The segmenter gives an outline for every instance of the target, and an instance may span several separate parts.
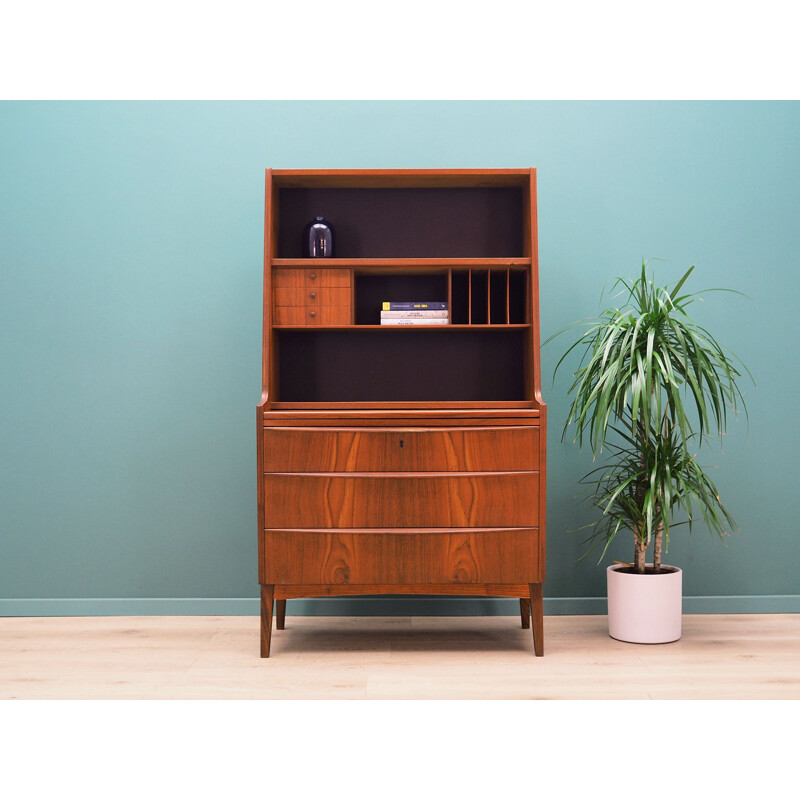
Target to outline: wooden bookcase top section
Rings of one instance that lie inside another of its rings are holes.
[[[326,216],[335,227],[335,257],[339,262],[432,259],[456,259],[517,260],[531,258],[531,188],[535,183],[535,170],[268,170],[268,206],[273,208],[267,255],[278,265],[300,259],[301,232],[308,220],[318,215]]]
[[[266,409],[372,407],[499,407],[535,409],[542,406],[540,391],[538,308],[538,237],[536,215],[536,170],[532,169],[266,170],[264,349],[262,406]],[[333,310],[286,310],[288,294],[274,294],[273,275],[324,269],[350,273],[350,311],[342,303]],[[450,325],[405,327],[379,325],[379,300],[448,300],[451,312]],[[334,259],[301,258],[301,234],[308,220],[323,215],[335,226]]]

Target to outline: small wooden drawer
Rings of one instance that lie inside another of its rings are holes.
[[[485,426],[478,428],[352,428],[321,430],[317,428],[263,428],[264,472],[454,472],[534,471],[539,469],[539,426]]]
[[[273,294],[275,307],[290,306],[349,306],[351,299],[350,288],[317,288],[295,287],[293,288],[276,288]]]
[[[306,268],[302,269],[282,268],[277,268],[272,271],[273,288],[349,288],[351,284],[351,269],[328,269]]]
[[[313,531],[285,530],[268,530],[263,533],[264,543],[260,579],[262,583],[324,585],[369,584],[427,584],[532,583],[542,581],[543,565],[539,561],[539,530],[533,529],[481,530],[462,529],[415,531],[392,533],[371,530]]]
[[[351,307],[347,306],[279,306],[274,308],[273,325],[295,325],[299,326],[330,325],[349,325],[351,321]]]
[[[347,288],[351,286],[351,271],[348,269],[318,269],[310,268],[305,270],[305,286],[308,288],[318,287],[323,288]]]
[[[276,473],[264,475],[264,515],[266,528],[367,528],[452,527],[536,527],[538,523],[539,474],[535,472],[497,472],[493,473],[370,473],[366,474],[318,473],[293,474]]]
[[[272,270],[272,284],[274,288],[305,288],[305,270],[297,269],[289,269],[277,268]]]

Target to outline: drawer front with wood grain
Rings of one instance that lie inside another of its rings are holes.
[[[351,306],[276,306],[274,310],[273,325],[312,326],[349,325],[351,321]]]
[[[336,288],[349,287],[351,284],[351,271],[348,269],[322,269],[310,268],[304,270],[305,276],[305,286],[310,289],[317,288]]]
[[[534,527],[538,525],[539,472],[497,472],[493,473],[374,473],[366,474],[316,473],[296,474],[276,473],[264,475],[264,524],[267,528],[372,528],[443,527]]]
[[[275,307],[290,306],[349,306],[351,301],[350,288],[333,288],[311,289],[303,288],[275,288],[273,295]]]
[[[513,529],[509,530],[464,530],[391,533],[376,531],[296,531],[268,530],[264,532],[263,561],[260,578],[262,583],[281,584],[397,584],[443,583],[464,584],[491,583],[528,583],[541,581],[538,529]]]
[[[539,467],[539,426],[504,426],[499,427],[432,429],[417,428],[357,429],[321,430],[317,428],[263,428],[264,471],[269,472],[449,472],[536,471]]]
[[[347,269],[328,269],[306,268],[301,269],[285,268],[277,268],[272,271],[272,282],[274,288],[346,288],[351,286],[351,271]]]

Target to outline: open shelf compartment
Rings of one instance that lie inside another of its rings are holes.
[[[405,327],[400,329],[360,329],[356,328],[291,330],[274,331],[276,350],[281,354],[277,380],[278,395],[275,400],[281,402],[388,402],[525,401],[525,328],[511,328],[492,331],[476,327],[446,334],[432,328]]]
[[[304,187],[284,187],[276,189],[276,203],[280,210],[277,226],[277,246],[273,255],[279,259],[299,258],[301,254],[301,237],[306,223],[316,216],[324,216],[335,228],[334,256],[338,258],[426,258],[448,257],[463,258],[522,257],[524,253],[525,227],[525,199],[522,186],[472,186],[387,188],[383,187],[351,188],[310,186]]]

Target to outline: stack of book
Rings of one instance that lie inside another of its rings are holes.
[[[381,318],[381,325],[444,325],[449,324],[449,314],[448,303],[439,301],[415,302],[391,302],[387,301],[382,303]]]

